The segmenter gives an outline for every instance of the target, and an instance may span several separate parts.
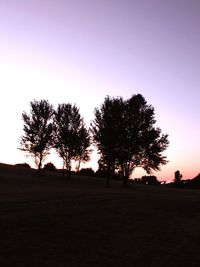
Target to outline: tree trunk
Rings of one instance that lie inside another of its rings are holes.
[[[128,182],[130,173],[130,168],[129,163],[128,165],[123,167],[123,186],[126,187],[128,186]]]
[[[42,166],[41,161],[41,159],[38,166],[38,170],[40,171],[41,169],[41,164]]]
[[[79,157],[77,166],[76,171],[79,172],[80,170],[81,158],[80,159]]]
[[[42,167],[42,154],[40,154],[38,168],[39,173],[40,172]]]
[[[128,177],[129,176],[125,175],[123,177],[123,186],[126,187],[127,187],[128,183]]]
[[[71,177],[71,166],[69,166],[67,172],[67,177],[70,181]]]
[[[65,170],[63,165],[62,172],[63,177],[65,174]]]

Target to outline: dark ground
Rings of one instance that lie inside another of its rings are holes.
[[[200,266],[200,191],[190,190],[180,190],[138,185],[132,185],[128,188],[122,188],[120,183],[112,182],[112,188],[105,188],[103,179],[80,177],[74,177],[69,181],[60,175],[46,174],[40,177],[30,170],[8,166],[0,164],[0,266],[5,267],[9,266],[16,267],[20,266],[35,267],[45,266],[52,267],[118,266],[127,267],[147,266],[162,267],[184,267]]]

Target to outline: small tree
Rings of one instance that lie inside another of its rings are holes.
[[[180,184],[182,177],[182,175],[179,170],[177,170],[174,175],[174,183],[176,184]]]
[[[70,178],[71,165],[73,160],[79,160],[79,162],[83,160],[86,161],[89,159],[89,152],[88,148],[90,144],[90,139],[89,134],[85,127],[83,120],[80,115],[79,110],[76,105],[66,104],[59,104],[58,108],[54,115],[55,128],[54,135],[54,146],[58,154],[63,160],[63,168],[65,167],[67,170]]]
[[[24,128],[23,126],[24,135],[21,136],[20,143],[20,150],[25,151],[28,155],[33,156],[35,161],[36,167],[40,170],[43,162],[46,157],[49,153],[50,148],[52,147],[53,133],[53,126],[52,122],[53,108],[47,100],[37,101],[35,100],[30,102],[31,111],[30,109],[30,116],[25,112],[22,113],[22,118],[24,122]]]

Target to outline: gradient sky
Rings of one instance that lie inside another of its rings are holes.
[[[30,101],[34,99],[47,99],[56,107],[58,103],[76,103],[87,124],[94,118],[94,108],[100,106],[106,95],[128,98],[133,94],[139,93],[143,94],[149,104],[154,106],[158,126],[162,129],[163,133],[168,133],[170,144],[166,152],[169,162],[160,172],[155,173],[159,179],[166,180],[173,179],[175,170],[180,170],[185,179],[195,177],[200,171],[200,34],[200,0],[47,0],[0,0],[0,112],[1,129],[0,136],[0,162],[15,164],[21,162],[32,162],[17,149],[23,126],[21,114],[24,110],[28,112]],[[59,168],[61,161],[53,154],[47,161],[52,160]],[[133,177],[139,177],[144,173],[137,169]],[[95,154],[94,159],[88,166],[97,167]]]

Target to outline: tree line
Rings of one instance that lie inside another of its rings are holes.
[[[86,162],[90,159],[91,153],[91,144],[95,145],[100,156],[98,163],[100,171],[107,171],[106,183],[109,187],[110,178],[116,173],[120,174],[123,179],[124,184],[126,184],[130,176],[136,167],[141,167],[150,173],[154,170],[159,170],[161,165],[166,164],[167,160],[163,153],[169,144],[168,138],[168,134],[162,134],[161,129],[155,126],[156,121],[154,108],[148,104],[144,97],[140,94],[136,94],[127,100],[125,100],[121,97],[114,98],[107,96],[99,108],[95,108],[94,117],[89,128],[87,128],[81,115],[78,107],[69,103],[65,104],[59,104],[56,110],[47,100],[34,100],[30,102],[30,113],[22,112],[23,125],[23,134],[20,139],[20,149],[33,157],[38,170],[40,170],[44,161],[49,153],[51,148],[55,149],[58,155],[63,161],[63,168],[67,169],[69,176],[71,170],[72,164],[75,163],[78,170],[81,162]]]

